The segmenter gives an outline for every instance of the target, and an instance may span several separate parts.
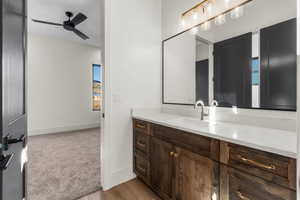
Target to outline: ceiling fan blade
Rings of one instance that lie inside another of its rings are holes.
[[[63,26],[63,24],[56,23],[44,21],[40,20],[32,19],[33,22],[41,23],[51,25],[59,26]]]
[[[72,24],[73,22],[75,26],[81,23],[87,19],[87,16],[81,13],[79,13],[71,20]]]
[[[73,30],[74,33],[84,40],[90,39],[89,38],[89,37],[77,29],[75,27]]]

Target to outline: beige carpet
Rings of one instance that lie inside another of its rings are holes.
[[[28,170],[28,186],[29,200],[73,200],[100,189],[100,129],[91,129],[87,130],[65,133],[61,133],[46,135],[29,137],[28,152],[29,163]]]

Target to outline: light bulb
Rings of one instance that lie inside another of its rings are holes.
[[[208,15],[211,15],[212,9],[212,4],[210,3],[208,3],[206,7],[206,12],[207,10]]]
[[[212,196],[212,200],[217,200],[217,194],[214,192]]]
[[[241,6],[239,7],[238,7],[232,10],[231,13],[231,18],[233,19],[237,19],[243,16],[244,12],[244,10],[242,6]]]
[[[224,0],[226,8],[227,7],[229,6],[230,0]]]
[[[191,29],[191,33],[194,35],[196,35],[198,32],[198,27],[195,27]]]
[[[201,29],[205,31],[209,30],[211,26],[211,22],[210,21],[206,21],[208,22],[204,22],[201,26]]]
[[[193,15],[193,19],[196,20],[198,19],[198,13],[195,11],[194,10],[192,17]]]
[[[181,24],[184,28],[186,26],[186,22],[184,18],[182,18],[181,20]]]
[[[226,18],[225,14],[224,14],[217,16],[215,19],[215,24],[217,25],[221,25],[225,23],[226,22]]]

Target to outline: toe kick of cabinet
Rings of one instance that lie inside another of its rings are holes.
[[[296,160],[282,156],[218,140],[147,122],[140,120],[133,120],[133,127],[134,171],[140,179],[146,183],[150,188],[164,200],[272,200],[276,199],[281,200],[296,200]]]

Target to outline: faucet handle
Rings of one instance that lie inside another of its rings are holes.
[[[204,102],[202,100],[198,100],[197,102],[196,100],[195,106],[202,105],[200,106],[205,106]]]
[[[195,110],[199,105],[202,107],[206,106],[205,105],[203,101],[201,100],[199,100],[195,102],[194,106]]]
[[[211,106],[215,106],[215,107],[219,106],[218,102],[215,100],[214,99],[211,103]]]

